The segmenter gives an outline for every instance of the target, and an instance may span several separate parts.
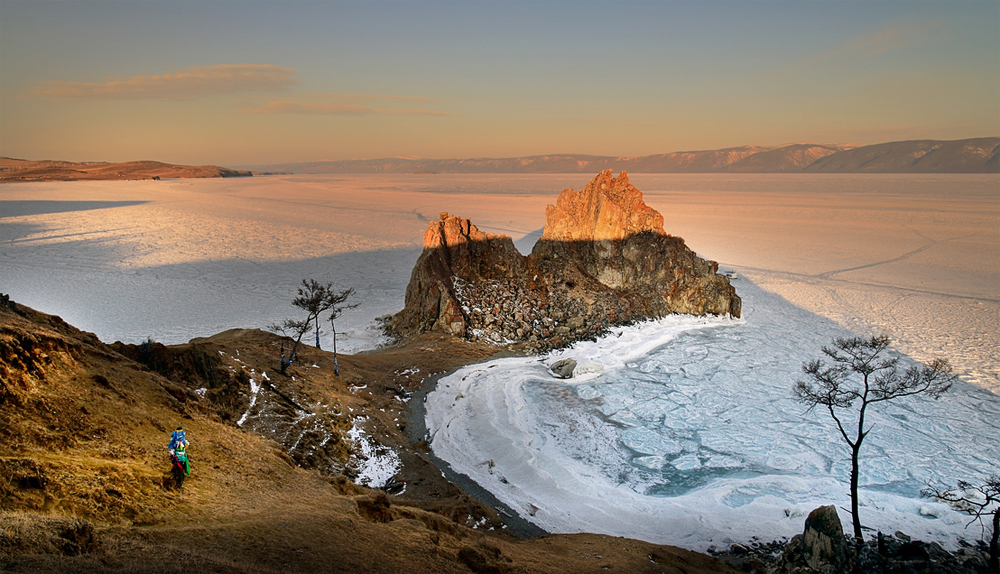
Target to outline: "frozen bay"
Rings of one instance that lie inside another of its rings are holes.
[[[793,399],[792,388],[805,358],[815,357],[830,338],[852,333],[743,280],[744,320],[674,317],[617,330],[599,342],[585,342],[542,358],[506,359],[465,367],[442,379],[427,399],[427,424],[435,453],[458,471],[469,476],[523,516],[552,532],[602,532],[703,550],[712,545],[791,536],[801,531],[805,514],[824,503],[848,508],[850,454],[825,410],[808,411]],[[1000,402],[992,392],[962,382],[938,401],[912,397],[868,411],[873,430],[862,451],[861,495],[863,524],[886,532],[901,530],[917,538],[950,542],[979,535],[964,529],[967,517],[919,495],[924,486],[951,484],[961,477],[983,477],[997,470],[1000,448],[994,436],[1000,422]],[[603,363],[604,373],[576,384],[551,377],[546,366],[566,357]],[[842,511],[842,520],[849,525],[850,514]]]

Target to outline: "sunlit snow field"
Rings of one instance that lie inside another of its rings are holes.
[[[953,543],[958,536],[979,536],[948,508],[917,496],[924,484],[978,479],[1000,467],[995,430],[1000,427],[1000,178],[994,175],[633,175],[631,180],[665,219],[665,227],[702,255],[736,271],[745,312],[742,321],[673,318],[616,332],[606,339],[540,359],[511,359],[468,367],[443,380],[427,400],[434,452],[542,527],[556,531],[593,530],[698,548],[756,536],[789,536],[801,530],[804,514],[820,503],[847,504],[848,453],[823,412],[808,412],[790,396],[801,365],[835,336],[888,333],[906,359],[950,358],[962,382],[940,401],[911,400],[877,409],[874,430],[862,451],[863,516],[867,525]],[[360,306],[344,315],[339,346],[353,352],[380,344],[373,318],[402,308],[404,291],[428,221],[444,210],[466,217],[486,231],[508,233],[526,253],[544,225],[544,207],[565,187],[582,188],[587,175],[528,175],[303,176],[147,182],[73,182],[0,185],[0,290],[16,300],[62,318],[107,340],[180,342],[236,327],[261,327],[294,314],[289,302],[300,279],[310,277],[356,289]],[[545,374],[545,365],[562,356],[586,357],[606,365],[604,376],[576,385],[561,384]]]

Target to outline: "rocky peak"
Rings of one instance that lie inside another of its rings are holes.
[[[428,228],[424,235],[423,249],[454,248],[467,244],[471,241],[485,241],[507,236],[502,235],[490,234],[481,231],[467,219],[463,219],[445,212],[440,212],[438,221],[429,222]]]
[[[461,304],[464,286],[470,284],[491,283],[525,275],[525,262],[508,235],[484,233],[468,220],[441,211],[438,221],[430,222],[423,238],[423,251],[412,272],[406,293],[406,308],[391,319],[388,330],[400,336],[428,331],[440,331],[458,336],[465,336],[468,318]]]
[[[546,220],[542,240],[557,241],[621,240],[644,231],[664,235],[662,215],[645,204],[641,191],[630,184],[626,172],[622,171],[618,177],[613,177],[613,171],[609,169],[601,172],[579,191],[569,188],[562,191],[555,206],[549,205],[546,209]]]

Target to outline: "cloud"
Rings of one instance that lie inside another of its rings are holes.
[[[933,23],[922,22],[894,22],[875,30],[860,33],[841,44],[808,60],[812,64],[840,57],[865,58],[891,51],[899,50],[922,43],[933,37],[936,27]]]
[[[333,94],[325,94],[323,98],[337,98],[342,101],[272,101],[255,108],[243,110],[247,113],[258,114],[294,114],[317,115],[421,115],[448,116],[453,114],[434,110],[411,108],[393,108],[373,107],[363,103],[356,103],[368,100],[408,101],[412,100],[431,101],[424,98],[401,96],[368,96],[367,98],[360,94],[337,95]]]
[[[176,73],[148,76],[137,75],[127,79],[101,82],[49,81],[38,84],[32,91],[32,95],[72,99],[109,99],[113,100],[168,99],[188,100],[203,97],[245,92],[270,91],[281,89],[298,83],[294,69],[264,64],[226,64],[194,67]]]
[[[174,73],[149,76],[138,75],[127,79],[101,82],[51,81],[39,83],[31,90],[30,95],[72,100],[185,100],[236,93],[278,91],[299,83],[294,69],[264,64],[234,64],[193,67]],[[243,112],[255,114],[358,115],[422,115],[445,116],[454,114],[419,107],[393,107],[417,102],[424,104],[438,101],[427,97],[350,93],[302,93],[298,101],[277,99]]]

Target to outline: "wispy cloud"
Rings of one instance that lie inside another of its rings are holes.
[[[30,95],[70,100],[190,100],[205,97],[248,92],[274,92],[299,84],[295,69],[263,64],[225,64],[189,68],[173,73],[148,76],[139,75],[124,79],[115,79],[102,82],[50,81],[39,83],[30,91]],[[453,114],[427,108],[427,104],[439,101],[427,97],[353,93],[306,93],[298,92],[295,99],[273,100],[242,112],[256,114],[358,115],[415,115],[448,116]]]
[[[864,32],[857,34],[845,42],[807,60],[811,64],[842,57],[853,58],[865,58],[888,52],[907,48],[924,42],[933,37],[937,26],[929,22],[893,22],[878,29]]]
[[[194,67],[174,73],[148,76],[137,75],[126,79],[101,82],[49,81],[40,83],[31,91],[31,95],[71,99],[111,99],[115,100],[168,99],[188,100],[203,97],[245,92],[271,91],[285,88],[298,83],[294,69],[264,64],[226,64]]]
[[[255,108],[243,110],[247,113],[256,114],[295,114],[318,115],[421,115],[448,116],[453,114],[435,110],[419,108],[403,108],[375,107],[364,102],[385,101],[434,101],[426,98],[403,96],[387,96],[356,94],[316,94],[314,98],[328,101],[292,101],[286,100],[272,101]]]

